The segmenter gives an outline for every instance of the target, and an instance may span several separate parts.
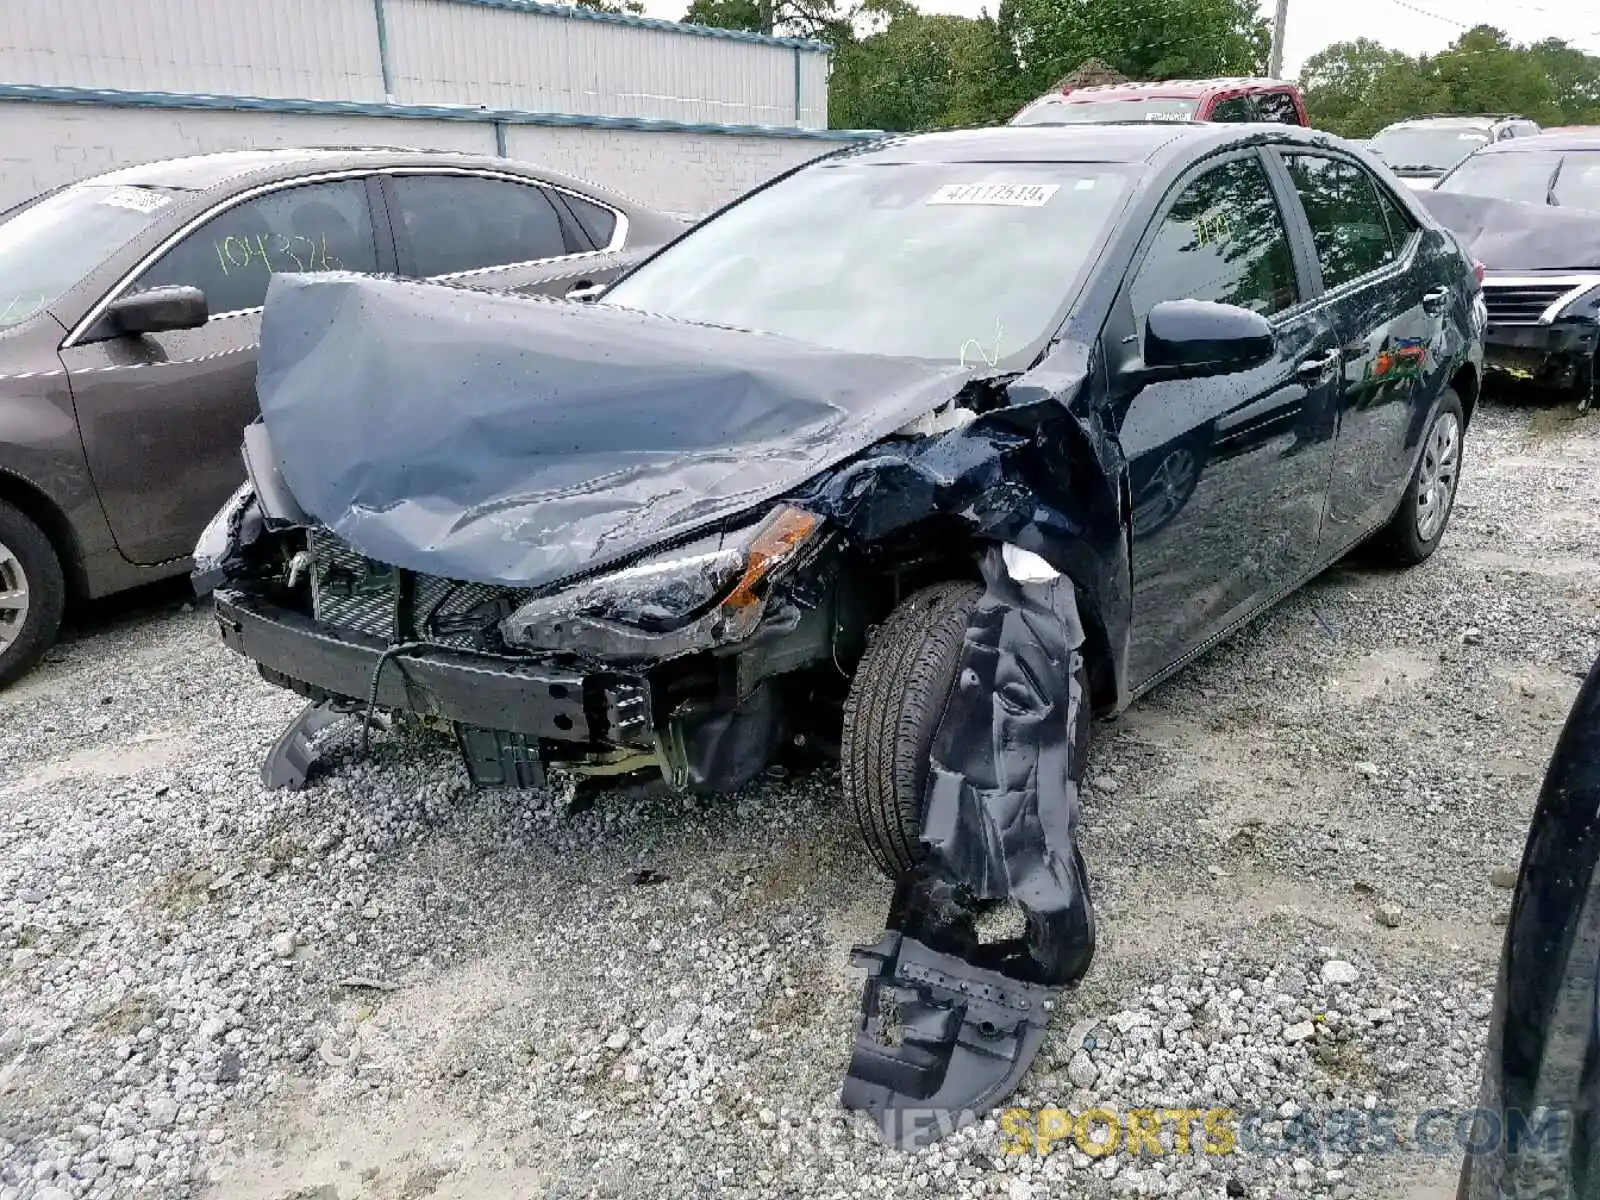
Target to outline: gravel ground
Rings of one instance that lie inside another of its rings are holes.
[[[1062,1001],[1018,1107],[1232,1109],[1235,1153],[1207,1153],[1199,1122],[1186,1153],[1166,1123],[1162,1153],[1088,1155],[1069,1136],[1048,1153],[1014,1153],[1033,1117],[1021,1113],[960,1132],[919,1157],[890,1153],[836,1106],[859,986],[846,952],[877,935],[889,894],[854,839],[831,771],[773,781],[718,803],[608,798],[577,816],[554,793],[471,794],[446,743],[382,737],[373,763],[348,765],[303,794],[264,793],[256,779],[262,752],[298,707],[217,644],[206,616],[167,596],[81,625],[34,676],[0,696],[0,1200],[133,1195],[287,1198],[692,1195],[957,1196],[1448,1196],[1458,1163],[1445,1120],[1432,1153],[1409,1138],[1417,1113],[1472,1105],[1508,890],[1544,763],[1600,632],[1600,416],[1488,406],[1474,421],[1453,529],[1433,562],[1403,575],[1343,565],[1096,734],[1083,842],[1095,881],[1103,949],[1087,981]],[[1398,1129],[1398,1147],[1306,1137],[1351,1114]],[[651,886],[628,881],[642,867],[667,877]]]

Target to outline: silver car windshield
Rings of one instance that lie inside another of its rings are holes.
[[[1439,185],[1439,190],[1589,211],[1600,211],[1600,150],[1563,152],[1549,151],[1519,151],[1478,155],[1465,161]]]
[[[1420,171],[1439,173],[1449,169],[1480,147],[1489,144],[1491,138],[1486,130],[1446,126],[1391,129],[1381,132],[1367,143],[1369,148],[1397,172]]]
[[[882,164],[841,162],[811,167],[754,194],[702,225],[614,286],[603,302],[697,322],[758,330],[844,351],[975,365],[1006,366],[1053,334],[1129,194],[1128,168],[1112,164],[1032,163]]]
[[[0,330],[21,324],[52,304],[120,248],[157,221],[179,193],[164,189],[119,185],[78,184],[55,193],[0,220]]]

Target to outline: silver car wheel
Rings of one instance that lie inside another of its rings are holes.
[[[1426,543],[1436,538],[1442,529],[1451,507],[1458,480],[1461,457],[1461,423],[1452,411],[1442,411],[1429,433],[1419,467],[1417,481],[1416,528],[1419,540]]]
[[[0,543],[0,651],[7,649],[20,635],[26,621],[30,604],[30,593],[28,580],[15,553],[5,543]]]

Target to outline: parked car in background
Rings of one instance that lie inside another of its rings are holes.
[[[1506,115],[1428,116],[1397,122],[1385,127],[1367,142],[1367,148],[1381,159],[1411,188],[1421,190],[1430,188],[1455,165],[1480,148],[1517,138],[1533,136],[1540,132],[1540,127],[1528,118]]]
[[[1561,208],[1600,212],[1600,127],[1575,127],[1565,130],[1551,130],[1532,137],[1521,137],[1484,146],[1454,167],[1435,185],[1440,192],[1466,194]]]
[[[1458,165],[1422,200],[1439,219],[1461,236],[1471,253],[1485,265],[1484,296],[1487,309],[1486,366],[1502,376],[1565,394],[1575,394],[1584,408],[1592,404],[1600,344],[1600,129],[1566,133],[1552,132],[1486,146]]]
[[[1163,82],[1098,85],[1050,92],[1026,106],[1009,123],[1013,125],[1036,125],[1136,121],[1262,122],[1309,126],[1301,91],[1293,83],[1263,78],[1224,78],[1207,80],[1172,80]]]
[[[26,670],[52,644],[69,591],[92,598],[186,571],[197,533],[242,478],[237,430],[255,415],[255,348],[266,284],[274,273],[342,269],[450,279],[490,288],[559,296],[573,286],[602,284],[684,226],[597,188],[500,158],[401,150],[305,149],[222,153],[125,168],[49,192],[0,215],[0,686]]]

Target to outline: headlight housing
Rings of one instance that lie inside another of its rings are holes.
[[[739,640],[749,635],[761,618],[772,577],[797,557],[819,528],[819,518],[804,510],[784,504],[729,547],[711,538],[525,604],[502,621],[499,629],[507,644],[530,649],[563,650],[609,657],[628,657],[635,654],[662,657]]]
[[[253,533],[242,536],[242,526],[255,498],[253,486],[247,482],[240,486],[214,516],[202,532],[194,549],[191,576],[197,596],[205,596],[225,579],[224,563],[240,546],[255,541]]]

